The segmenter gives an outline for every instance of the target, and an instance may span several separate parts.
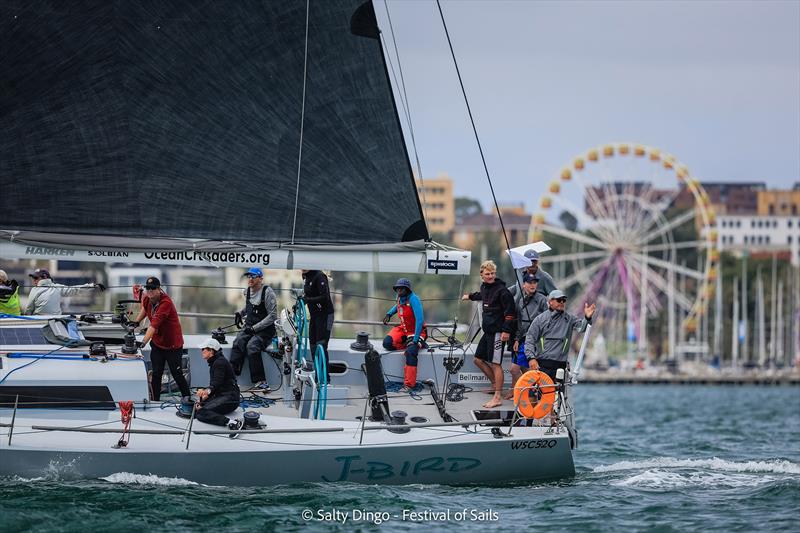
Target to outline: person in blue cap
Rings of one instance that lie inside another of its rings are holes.
[[[419,349],[427,337],[427,333],[425,328],[423,306],[418,296],[412,291],[411,282],[405,278],[399,278],[392,288],[396,294],[396,303],[386,314],[382,322],[386,326],[396,313],[399,319],[399,325],[392,328],[383,341],[383,345],[386,350],[394,350],[405,349],[404,386],[400,392],[408,392],[416,386],[418,355]]]
[[[268,390],[261,353],[271,342],[276,333],[275,322],[277,315],[277,301],[274,291],[267,285],[263,284],[263,273],[260,268],[252,267],[242,276],[247,277],[248,288],[243,291],[245,299],[245,307],[235,313],[234,318],[235,324],[241,328],[234,341],[231,350],[230,361],[237,376],[240,375],[245,357],[248,361],[252,383],[258,388]]]

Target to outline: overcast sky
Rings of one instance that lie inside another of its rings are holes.
[[[788,188],[800,179],[800,1],[775,1],[515,1],[443,0],[442,6],[495,187],[501,202],[523,201],[533,209],[544,187],[576,156],[590,148],[618,140],[649,144],[671,153],[688,166],[694,176],[704,181],[765,181],[771,187]],[[435,0],[389,0],[388,5],[397,39],[423,173],[427,177],[445,171],[454,178],[456,195],[481,198],[488,208],[489,192],[445,38]],[[386,41],[392,46],[383,0],[374,0]]]

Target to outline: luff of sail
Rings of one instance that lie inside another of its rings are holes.
[[[162,252],[209,253],[270,253],[272,266],[303,269],[343,253],[356,270],[375,270],[376,254],[415,254],[401,267],[377,260],[379,270],[425,272],[429,240],[385,67],[372,4],[362,0],[310,1],[306,65],[306,0],[267,2],[248,0],[234,2],[156,1],[90,1],[74,4],[12,0],[5,3],[0,26],[0,172],[7,184],[0,199],[3,256],[32,257],[30,250],[73,250],[103,261],[91,251],[156,255]]]

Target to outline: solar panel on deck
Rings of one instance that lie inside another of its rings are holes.
[[[42,334],[42,328],[0,328],[0,345],[26,345],[49,344]]]

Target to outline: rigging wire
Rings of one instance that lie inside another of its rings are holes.
[[[297,177],[295,204],[294,209],[291,244],[294,244],[297,217],[297,213],[299,202],[299,192],[301,173],[302,154],[304,127],[304,118],[306,98],[307,69],[308,49],[310,0],[306,0],[305,34],[303,73],[303,82],[300,125]]]
[[[437,5],[451,54],[453,62],[458,78],[460,86],[467,110],[485,173],[491,192],[494,204],[506,245],[507,249],[511,249],[510,243],[502,217],[485,157],[475,123],[461,74],[455,54],[450,36],[443,13],[440,0],[436,0]],[[517,279],[520,291],[523,291],[518,279]],[[514,277],[519,279],[519,276]]]
[[[386,12],[391,36],[400,76],[400,81],[399,85],[390,54],[386,54],[393,77],[395,81],[395,85],[400,87],[402,92],[399,94],[401,104],[405,113],[416,163],[417,173],[420,183],[424,213],[427,227],[428,213],[428,206],[426,190],[418,152],[416,144],[413,124],[411,116],[410,103],[407,94],[399,52],[387,0],[384,0],[384,5]],[[380,34],[384,48],[388,50],[384,40],[382,31]]]

